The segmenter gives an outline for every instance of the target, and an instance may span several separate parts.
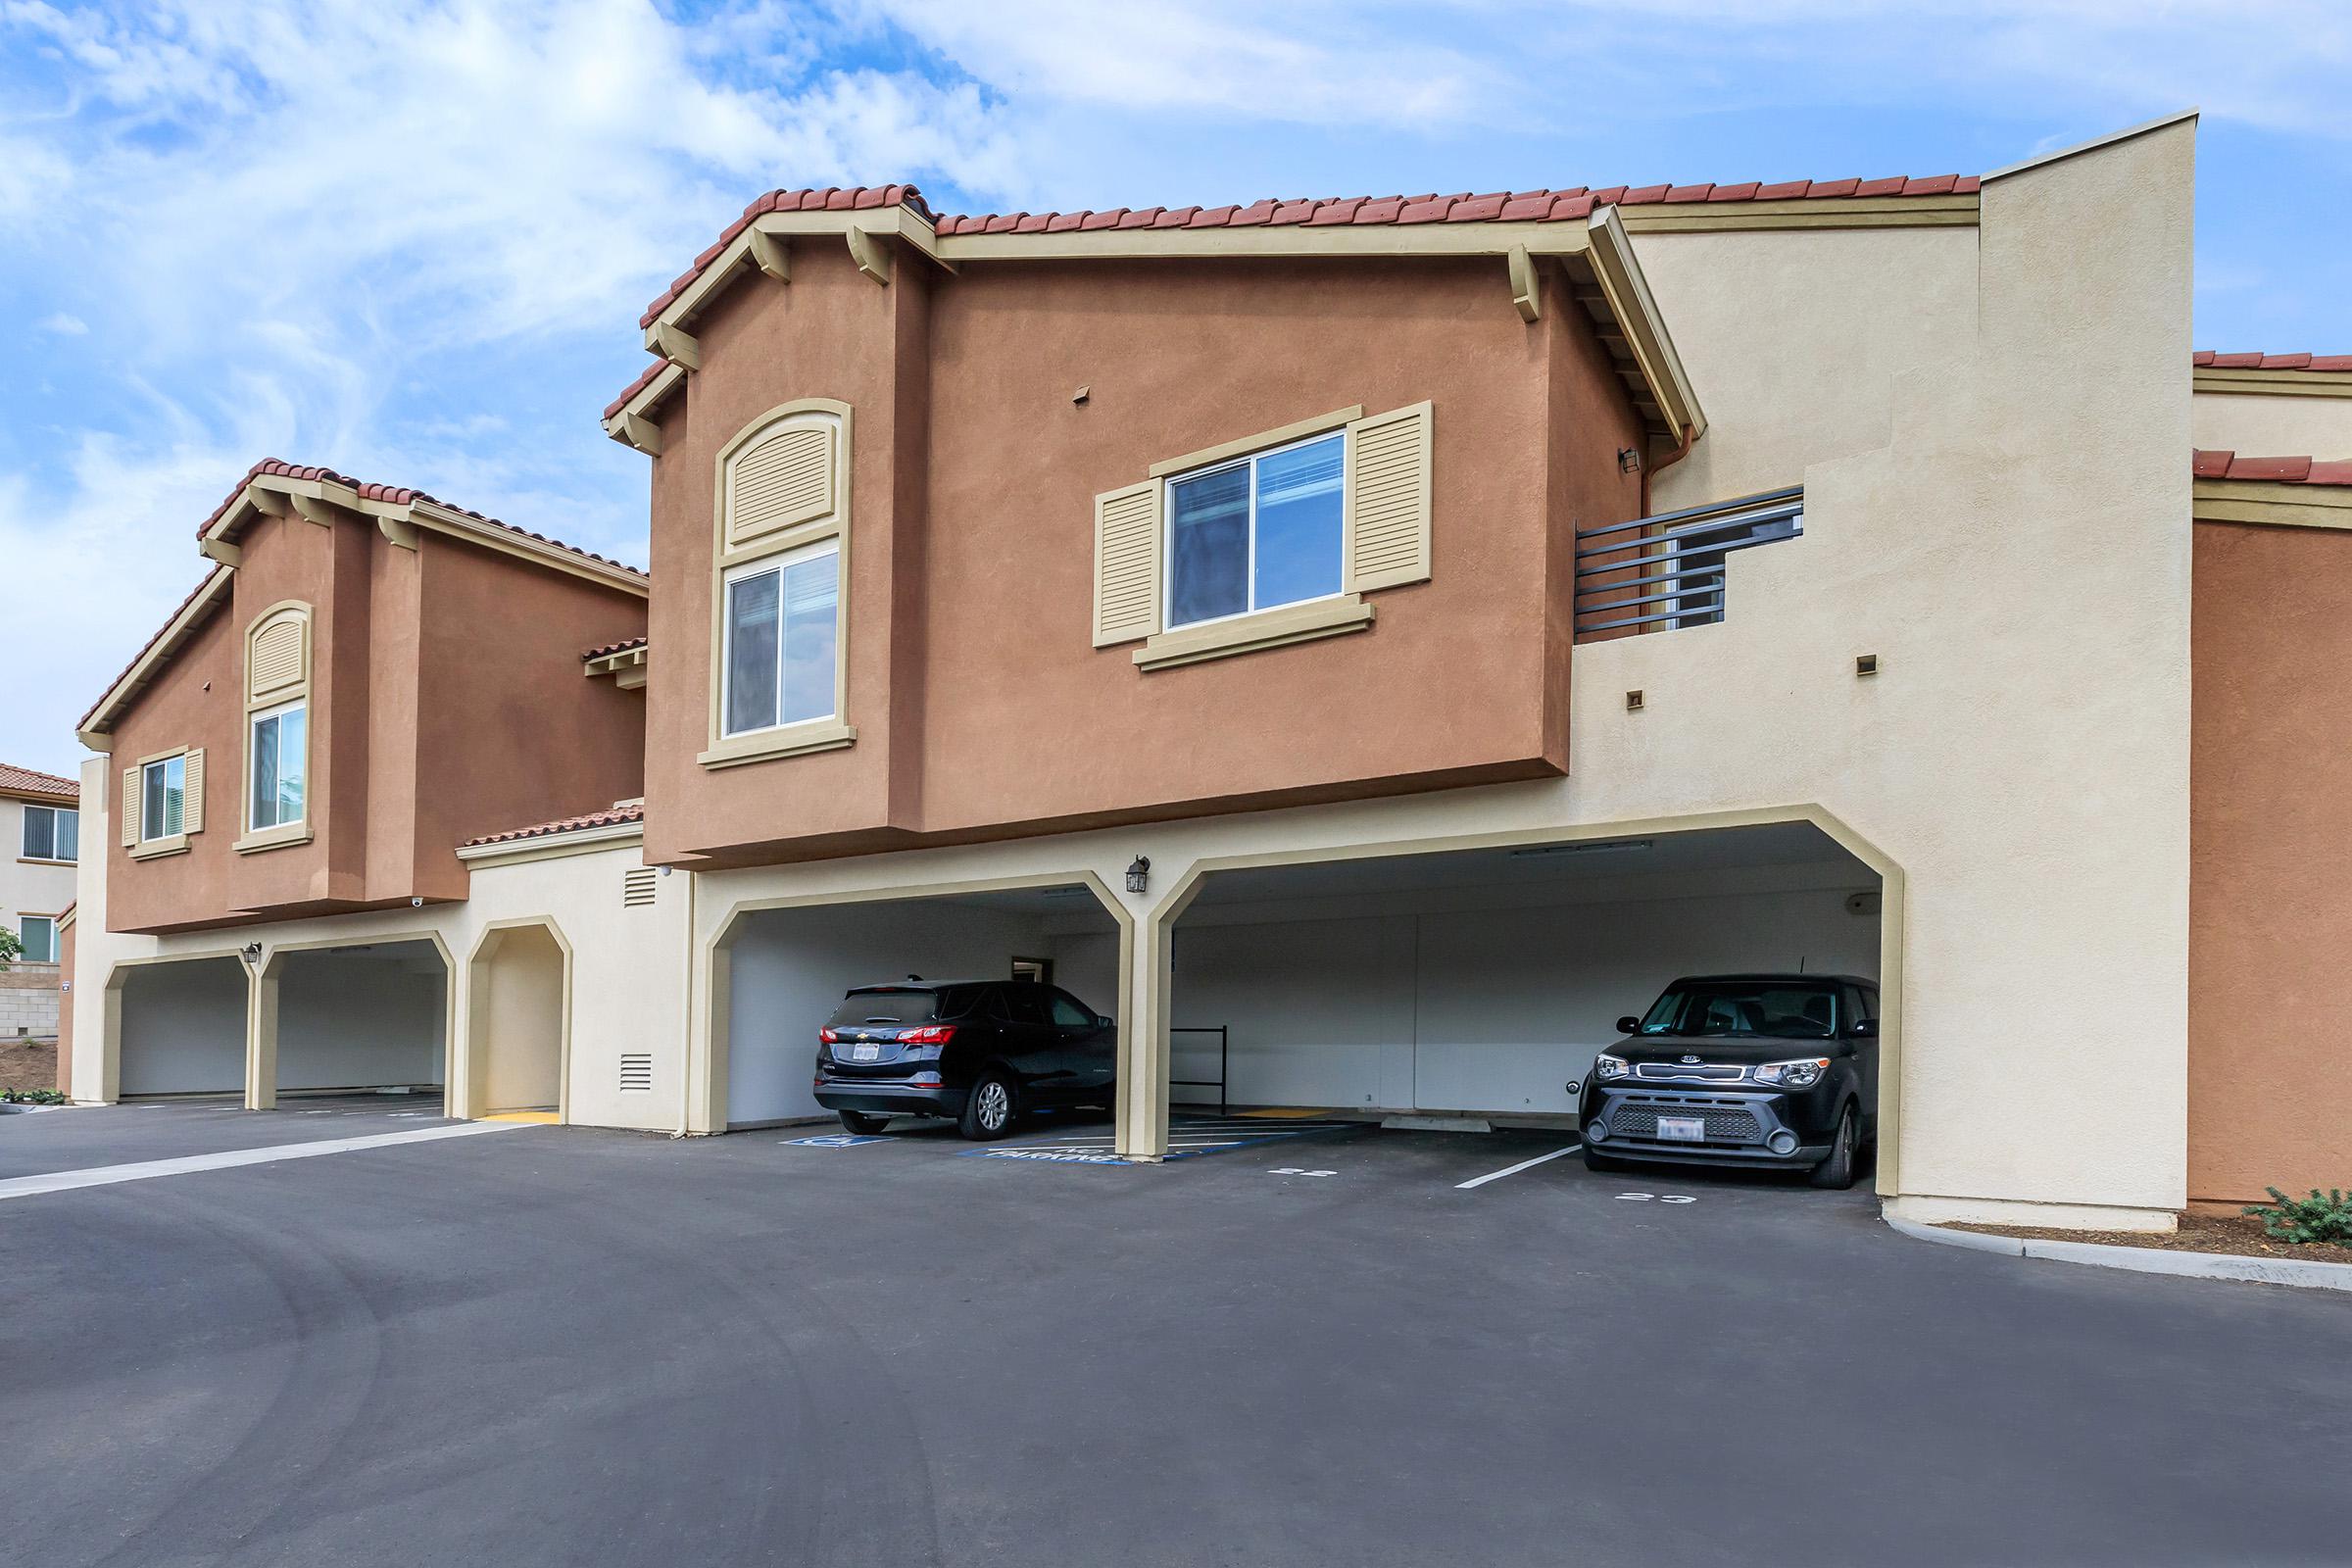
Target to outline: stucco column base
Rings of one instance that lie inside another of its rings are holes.
[[[2099,1231],[2170,1232],[2178,1228],[2178,1213],[2171,1209],[2117,1205],[2039,1202],[2002,1199],[1906,1195],[1887,1200],[1882,1207],[1886,1214],[1915,1222],[1933,1224],[1958,1222]]]

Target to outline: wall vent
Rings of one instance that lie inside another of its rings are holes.
[[[623,874],[622,903],[625,907],[650,906],[656,903],[658,890],[657,869],[648,867],[625,870]]]
[[[623,1054],[619,1059],[619,1088],[621,1092],[651,1092],[653,1085],[653,1056],[649,1054]]]

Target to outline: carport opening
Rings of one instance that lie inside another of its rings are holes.
[[[135,965],[122,972],[119,995],[120,1020],[119,1097],[127,1100],[173,1096],[242,1096],[244,1090],[248,979],[244,965],[235,957],[223,956]]]
[[[729,944],[727,1126],[731,1130],[835,1118],[812,1094],[818,1035],[854,987],[900,983],[915,975],[928,982],[1039,979],[1061,989],[1098,1014],[1115,1016],[1120,1008],[1120,929],[1090,885],[1072,884],[760,910],[742,915]]]
[[[1876,981],[1881,954],[1881,881],[1877,873],[1810,822],[1788,823],[1233,870],[1210,873],[1172,933],[1171,1049],[1172,1106],[1286,1107],[1482,1126],[1577,1126],[1580,1087],[1626,1015],[1642,1015],[1677,977],[1737,973],[1840,974]]]
[[[448,974],[438,950],[428,941],[407,941],[285,953],[278,956],[276,1088],[279,1096],[368,1093],[411,1093],[438,1107],[445,1098]]]

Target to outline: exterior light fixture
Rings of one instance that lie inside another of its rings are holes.
[[[1150,863],[1148,858],[1138,855],[1126,869],[1125,883],[1128,893],[1141,895],[1148,891]]]
[[[249,943],[241,951],[241,956],[243,960],[249,967],[257,965],[262,956],[263,949],[259,943]]]
[[[1618,449],[1617,456],[1620,471],[1624,473],[1634,473],[1640,471],[1642,466],[1642,460],[1640,452],[1633,448]]]

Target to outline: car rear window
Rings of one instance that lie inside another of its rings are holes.
[[[968,1012],[982,988],[975,985],[908,986],[865,988],[850,992],[827,1022],[830,1027],[909,1024],[961,1017]]]

